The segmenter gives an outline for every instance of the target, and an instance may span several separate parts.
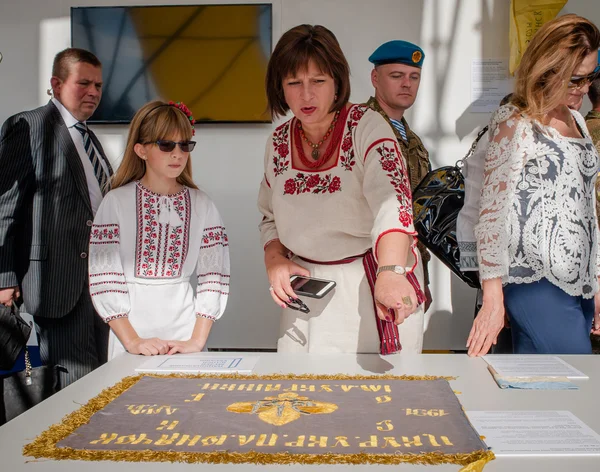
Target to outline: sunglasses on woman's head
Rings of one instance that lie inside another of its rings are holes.
[[[193,151],[194,147],[195,147],[196,143],[195,141],[188,141],[176,142],[168,140],[160,140],[153,142],[144,144],[157,144],[161,152],[169,152],[173,151],[176,145],[179,145],[180,149],[184,152],[189,152]]]

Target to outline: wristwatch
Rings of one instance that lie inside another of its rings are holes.
[[[407,271],[408,270],[404,267],[399,265],[388,265],[384,266],[380,266],[377,270],[376,275],[377,277],[381,272],[386,271],[392,271],[400,275],[406,275]]]

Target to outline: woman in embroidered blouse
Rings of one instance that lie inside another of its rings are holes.
[[[155,101],[143,106],[133,118],[122,163],[113,179],[112,188],[100,205],[92,227],[89,256],[90,291],[96,311],[110,326],[109,359],[124,351],[134,354],[152,355],[202,351],[214,321],[222,316],[227,301],[229,282],[229,258],[227,237],[219,213],[210,198],[193,183],[190,154],[195,144],[191,139],[194,132],[192,115],[185,105]],[[198,281],[195,294],[189,280],[195,275]]]
[[[410,190],[405,165],[392,130],[379,114],[365,107],[348,103],[350,92],[348,64],[333,33],[321,26],[301,25],[290,30],[281,37],[269,61],[266,84],[269,106],[274,116],[284,116],[290,109],[295,117],[277,128],[266,143],[265,172],[259,195],[259,208],[264,216],[260,228],[272,298],[283,309],[278,350],[292,352],[395,352],[401,349],[399,336],[405,349],[421,352],[423,331],[422,295],[417,278],[422,282],[422,268],[419,264],[415,244]],[[287,304],[297,298],[290,284],[291,274],[306,275],[333,280],[338,284],[333,293],[321,300],[304,299],[310,310],[307,314],[287,308]],[[382,269],[375,280],[376,259]],[[409,268],[404,276],[390,269],[396,266],[399,273]]]
[[[514,353],[591,353],[590,330],[600,331],[598,295],[597,224],[595,216],[594,189],[599,161],[582,116],[568,106],[574,106],[587,91],[596,71],[600,33],[591,22],[575,15],[565,15],[547,23],[537,32],[525,52],[519,67],[511,103],[500,108],[492,118],[489,131],[491,138],[486,158],[479,221],[475,228],[480,276],[483,283],[483,305],[475,321],[467,342],[469,356],[486,354],[504,323],[505,309],[511,325]]]

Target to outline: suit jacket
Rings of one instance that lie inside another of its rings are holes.
[[[59,111],[50,101],[45,106],[10,117],[4,124],[0,133],[0,288],[20,286],[27,312],[35,316],[51,318],[62,318],[73,309],[83,290],[88,290],[88,266],[87,255],[93,216],[83,164]],[[104,159],[105,154],[97,138],[90,130],[91,139]]]

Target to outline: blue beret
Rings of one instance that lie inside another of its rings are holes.
[[[378,47],[371,55],[368,60],[376,66],[385,64],[396,63],[404,64],[421,68],[425,57],[423,50],[418,46],[410,42],[399,40],[394,40],[385,43]]]

